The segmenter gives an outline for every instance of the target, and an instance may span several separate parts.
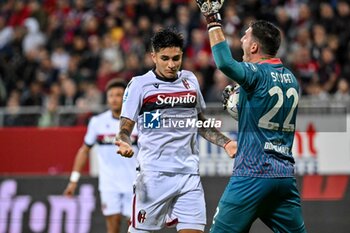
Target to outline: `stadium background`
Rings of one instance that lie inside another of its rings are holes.
[[[92,154],[90,164],[86,169],[76,198],[68,199],[61,196],[68,179],[74,156],[82,141],[88,119],[105,108],[104,86],[112,77],[121,77],[128,81],[132,76],[140,74],[151,68],[152,64],[148,54],[150,37],[154,31],[163,26],[174,26],[185,35],[186,45],[183,67],[196,73],[208,105],[208,114],[225,122],[224,131],[234,137],[236,130],[235,124],[220,108],[221,91],[229,82],[221,73],[216,71],[210,52],[205,24],[194,1],[178,0],[124,0],[105,1],[101,0],[9,0],[0,2],[0,207],[0,232],[103,232],[105,228],[98,201],[97,183],[96,154]],[[349,89],[350,71],[350,14],[349,1],[265,0],[234,1],[226,0],[222,11],[223,23],[229,44],[235,58],[241,61],[241,55],[239,39],[247,23],[254,18],[271,20],[282,29],[284,36],[283,48],[278,52],[284,63],[294,71],[300,83],[302,93],[294,151],[305,219],[309,232],[323,233],[334,232],[349,232],[350,226],[350,175],[350,135],[349,123],[350,93]],[[225,187],[233,162],[224,156],[223,151],[200,140],[201,172],[207,201],[209,226],[219,197]],[[270,232],[261,223],[257,221],[250,232]]]

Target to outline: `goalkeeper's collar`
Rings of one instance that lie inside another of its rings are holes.
[[[262,61],[258,62],[258,64],[262,64],[265,63],[277,65],[280,64],[282,65],[283,64],[280,58],[272,58],[266,59],[262,58]]]

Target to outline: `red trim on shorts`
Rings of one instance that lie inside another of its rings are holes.
[[[179,218],[176,218],[172,220],[173,221],[168,222],[167,221],[165,225],[167,225],[165,226],[169,228],[174,226],[175,225],[179,222],[178,219]]]
[[[136,228],[135,224],[136,216],[135,218],[136,212],[135,214],[136,208],[136,195],[135,193],[133,197],[132,208],[132,227],[135,228]]]

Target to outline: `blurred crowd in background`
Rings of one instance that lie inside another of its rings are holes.
[[[183,69],[191,70],[196,74],[207,102],[220,102],[222,89],[231,82],[216,68],[210,50],[205,21],[194,0],[4,0],[0,0],[0,107],[19,108],[23,106],[42,106],[46,111],[39,117],[20,121],[9,113],[3,126],[35,125],[44,126],[53,126],[52,113],[60,106],[70,106],[74,108],[87,109],[105,104],[104,89],[106,83],[113,78],[119,77],[128,81],[134,76],[142,74],[154,67],[149,54],[150,50],[150,39],[155,31],[163,27],[171,27],[182,33],[185,39]],[[350,1],[334,0],[325,1],[307,0],[226,0],[221,12],[224,30],[234,58],[241,61],[242,55],[240,39],[249,23],[255,19],[266,19],[278,25],[283,33],[283,42],[278,55],[286,66],[293,70],[300,83],[302,95],[321,100],[335,99],[341,101],[350,101]],[[89,116],[80,118],[68,118],[59,125],[85,125]]]

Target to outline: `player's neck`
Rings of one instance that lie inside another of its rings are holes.
[[[121,111],[112,111],[112,114],[113,118],[119,119],[120,117]]]
[[[268,60],[273,58],[272,56],[264,55],[266,56],[262,55],[258,55],[256,56],[252,56],[249,62],[254,63],[259,63],[263,61]]]
[[[167,82],[172,82],[176,80],[177,80],[178,77],[177,76],[173,77],[166,77],[160,73],[157,69],[154,69],[152,70],[155,75],[157,79]]]

